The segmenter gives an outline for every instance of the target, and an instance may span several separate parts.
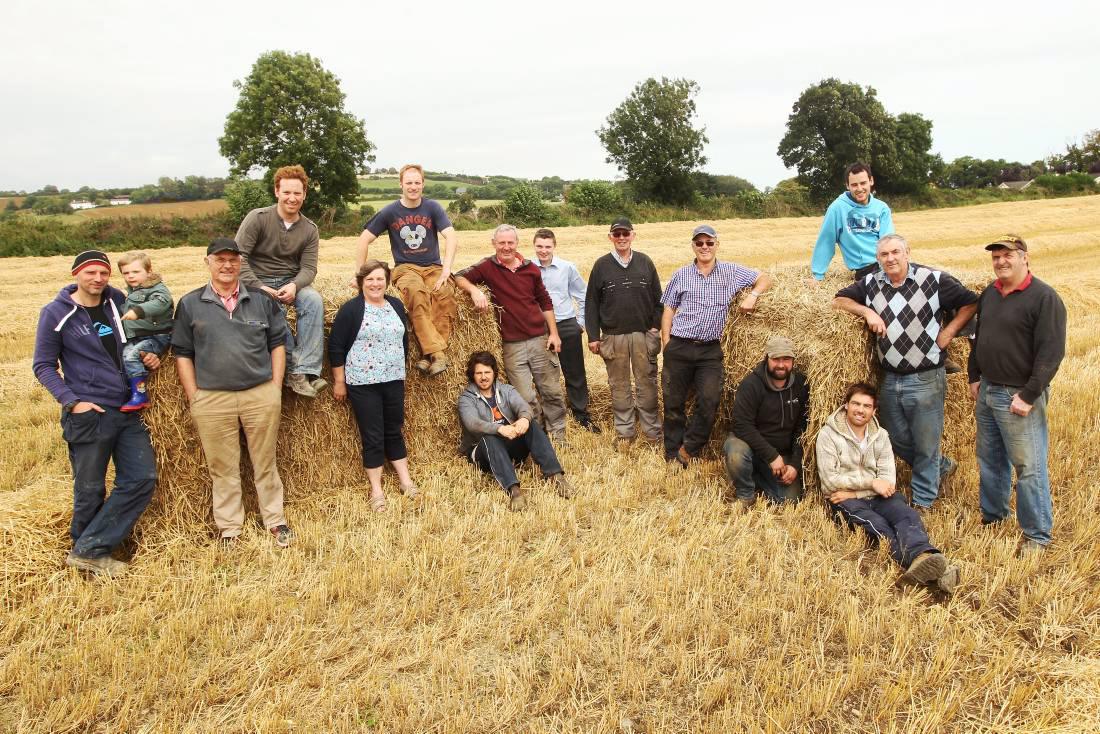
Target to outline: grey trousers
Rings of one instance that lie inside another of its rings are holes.
[[[553,438],[564,435],[566,410],[557,355],[546,349],[546,335],[526,340],[504,343],[502,347],[504,367],[509,382],[532,408],[534,420],[544,426],[546,433]]]
[[[635,437],[635,418],[640,419],[642,432],[652,441],[661,436],[661,423],[658,413],[657,358],[660,351],[660,334],[647,332],[633,332],[619,335],[603,335],[599,351],[607,369],[616,433],[622,437],[631,438]],[[631,382],[633,374],[633,391]]]

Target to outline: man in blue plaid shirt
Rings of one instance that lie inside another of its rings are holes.
[[[695,255],[694,263],[677,269],[660,299],[664,307],[661,325],[661,334],[664,359],[662,382],[664,405],[664,447],[666,460],[678,462],[685,467],[706,445],[713,427],[722,389],[724,369],[720,340],[732,302],[738,292],[751,287],[739,306],[743,313],[754,311],[758,299],[772,284],[770,276],[734,263],[719,262],[717,258],[718,237],[713,227],[704,224],[696,227],[692,234],[692,249]],[[695,390],[695,408],[689,423],[684,406],[692,386]]]

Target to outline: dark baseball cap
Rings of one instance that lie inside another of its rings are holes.
[[[237,254],[241,253],[238,245],[233,239],[222,237],[213,240],[207,248],[207,255],[210,255],[222,252],[232,252]]]
[[[1028,252],[1028,248],[1026,243],[1022,238],[1017,235],[1012,234],[1008,234],[999,238],[995,241],[985,246],[985,250],[992,250],[1002,248],[1019,251]]]
[[[622,217],[617,219],[611,224],[609,232],[613,232],[616,230],[622,230],[633,231],[634,229],[630,220],[624,217]]]
[[[703,224],[698,226],[693,230],[692,239],[693,240],[698,236],[702,234],[718,239],[718,235],[713,227],[707,224]]]

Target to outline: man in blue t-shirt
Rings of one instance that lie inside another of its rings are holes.
[[[424,173],[421,165],[409,164],[402,167],[399,176],[402,193],[401,198],[385,207],[367,223],[358,241],[356,256],[356,271],[368,260],[368,246],[385,231],[389,236],[394,265],[392,280],[406,307],[422,354],[415,367],[428,374],[437,375],[447,368],[445,352],[457,311],[451,274],[458,244],[456,231],[439,202],[423,198]],[[441,259],[439,241],[441,235],[446,245]]]
[[[889,206],[873,196],[874,180],[870,166],[857,162],[849,166],[846,172],[847,191],[839,196],[827,209],[813,252],[811,262],[812,277],[810,284],[816,286],[824,277],[839,245],[844,263],[857,279],[877,269],[876,253],[879,240],[884,236],[895,233]]]

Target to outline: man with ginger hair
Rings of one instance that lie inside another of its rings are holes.
[[[437,375],[445,371],[448,365],[445,353],[457,313],[454,286],[451,276],[458,245],[457,234],[443,207],[437,202],[423,197],[424,173],[421,165],[407,164],[400,169],[399,178],[402,193],[400,199],[386,206],[366,224],[357,244],[356,270],[368,259],[370,244],[384,232],[388,233],[394,265],[392,280],[409,312],[413,332],[420,347],[421,355],[415,366],[423,373]],[[440,254],[440,236],[444,242],[444,252]]]
[[[324,306],[322,298],[311,286],[318,269],[319,235],[317,225],[300,212],[307,195],[309,179],[301,165],[279,167],[274,176],[275,205],[254,209],[243,220],[235,236],[241,255],[240,282],[250,289],[263,291],[280,303],[283,311],[293,304],[297,317],[296,335],[287,330],[286,345],[287,368],[286,384],[297,394],[310,399],[327,386],[327,382],[320,378],[323,355]]]

